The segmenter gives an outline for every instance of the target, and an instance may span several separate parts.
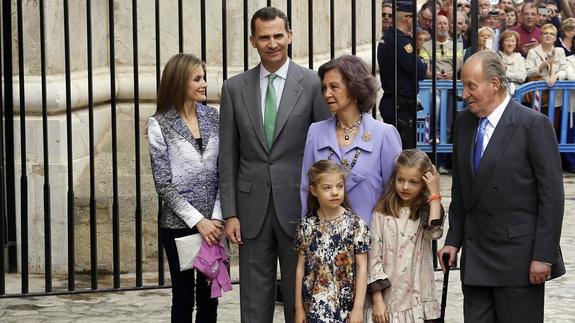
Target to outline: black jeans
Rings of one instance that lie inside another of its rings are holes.
[[[193,229],[162,229],[162,240],[168,261],[172,285],[172,297],[171,322],[193,322],[193,315],[194,305],[196,305],[197,310],[195,322],[208,323],[217,322],[217,314],[218,298],[211,298],[211,287],[206,277],[202,274],[193,269],[184,271],[180,271],[180,267],[174,238],[180,237],[192,234],[198,234],[197,228]]]

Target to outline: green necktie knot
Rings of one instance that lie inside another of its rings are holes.
[[[272,86],[275,79],[277,76],[277,75],[272,73],[268,75],[268,87],[270,86],[269,84],[272,83]]]
[[[277,102],[276,91],[273,83],[277,75],[272,73],[268,75],[268,83],[266,91],[265,99],[264,122],[264,130],[266,137],[267,144],[269,149],[271,149],[273,141],[273,136],[275,128],[276,119],[277,113]]]

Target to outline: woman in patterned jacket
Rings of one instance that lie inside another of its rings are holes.
[[[195,270],[181,271],[174,239],[180,237],[199,233],[206,242],[211,245],[218,243],[223,227],[218,190],[218,179],[217,164],[219,145],[218,131],[219,117],[217,110],[202,104],[206,99],[205,64],[193,55],[180,53],[174,56],[169,60],[164,69],[157,98],[157,111],[148,121],[148,136],[152,170],[156,189],[163,202],[160,219],[161,234],[169,265],[172,284],[172,305],[171,312],[172,322],[191,322],[195,303],[197,309],[196,322],[217,322],[217,298],[210,298],[210,287],[205,276],[198,272],[194,281]]]

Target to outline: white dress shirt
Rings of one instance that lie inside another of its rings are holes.
[[[290,61],[289,57],[286,61],[274,74],[278,76],[274,80],[273,84],[275,89],[277,106],[276,109],[279,107],[286,79]],[[267,90],[268,84],[268,76],[272,72],[267,71],[263,65],[264,64],[260,64],[260,101],[262,120],[264,119],[265,111],[265,98]]]
[[[488,122],[485,130],[481,154],[482,156],[491,138],[497,125],[501,118],[510,100],[509,94],[505,94],[507,95],[500,105],[496,107],[494,111],[488,116],[487,115]]]

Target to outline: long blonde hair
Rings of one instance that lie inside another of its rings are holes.
[[[325,175],[334,173],[339,174],[345,181],[345,175],[339,165],[332,161],[328,160],[321,160],[314,163],[310,168],[307,173],[309,186],[317,187],[317,186],[321,180]],[[317,197],[312,194],[310,189],[308,187],[307,208],[307,214],[314,214],[318,210],[320,206]],[[344,199],[341,206],[351,211],[351,208],[347,199],[347,194],[345,194]]]
[[[201,66],[205,70],[205,63],[195,56],[190,54],[180,53],[170,58],[164,68],[157,96],[157,106],[156,113],[164,112],[172,108],[176,109],[179,113],[183,107],[188,95],[187,90],[188,86],[188,82],[190,75],[197,67]]]
[[[399,210],[402,205],[402,200],[398,195],[395,188],[398,169],[402,167],[409,168],[415,168],[419,170],[422,175],[428,171],[433,173],[433,165],[430,159],[423,151],[416,149],[408,149],[401,152],[394,164],[394,169],[386,185],[385,191],[379,199],[375,207],[375,211],[393,216],[399,219]],[[420,195],[416,197],[410,207],[410,219],[417,219],[419,216],[419,211],[423,206],[427,205],[427,201],[429,197],[429,193],[426,185],[424,185]]]

